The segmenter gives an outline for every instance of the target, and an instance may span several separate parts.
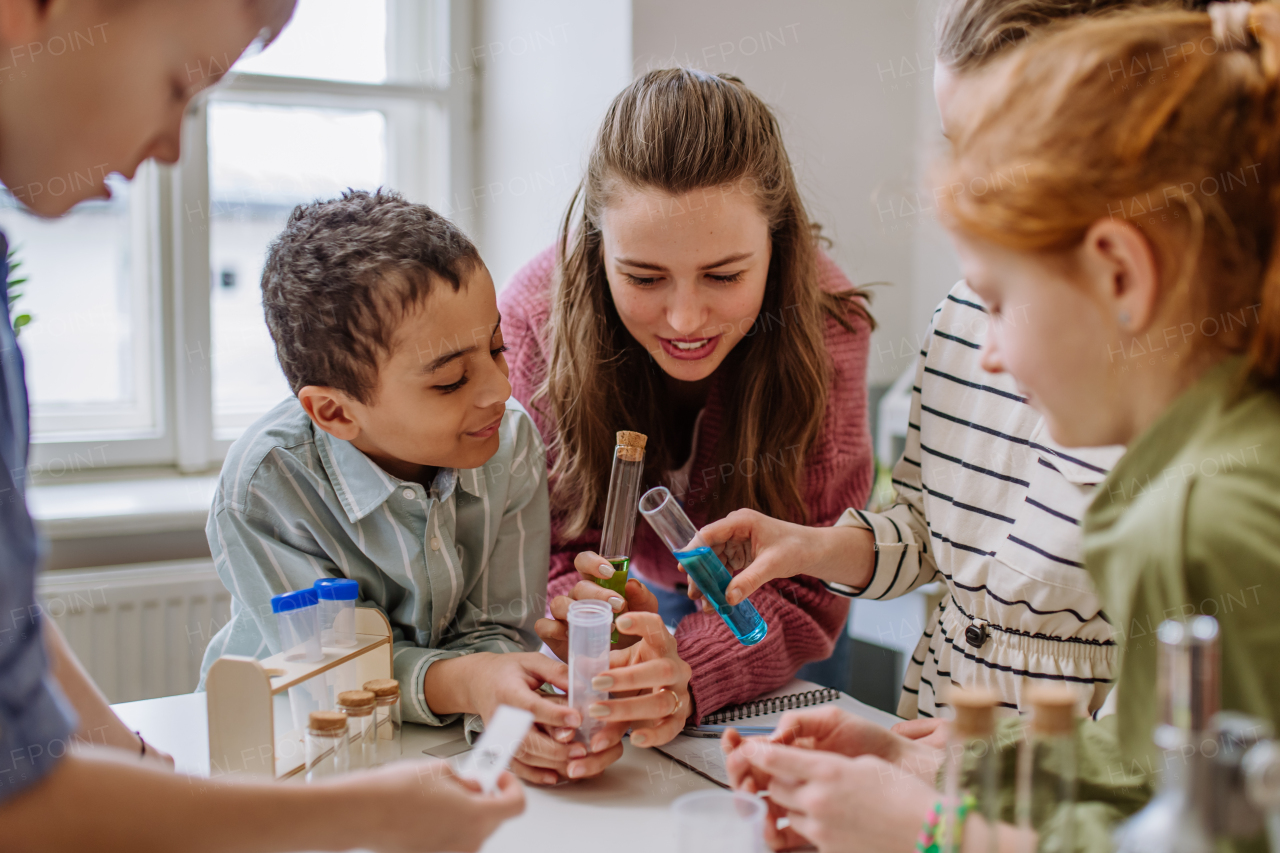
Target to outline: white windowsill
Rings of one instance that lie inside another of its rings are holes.
[[[72,539],[88,537],[143,534],[204,529],[217,481],[217,475],[137,478],[92,482],[32,485],[27,491],[28,505],[41,533],[50,539]]]

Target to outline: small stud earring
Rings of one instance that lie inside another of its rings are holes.
[[[1121,311],[1118,315],[1118,321],[1122,326],[1127,327],[1131,321],[1131,317],[1128,311]]]

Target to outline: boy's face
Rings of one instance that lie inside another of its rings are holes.
[[[113,171],[131,179],[142,162],[151,157],[170,164],[178,159],[181,118],[193,94],[217,81],[265,26],[279,27],[284,20],[266,21],[261,7],[272,6],[276,18],[287,18],[292,3],[251,4],[245,0],[137,0],[107,4],[91,0],[52,0],[43,6],[35,0],[0,0],[0,67],[0,110],[0,179],[31,211],[48,216],[60,215],[84,199],[109,196],[103,180]]]
[[[394,332],[391,355],[380,363],[372,404],[352,403],[351,415],[360,429],[352,443],[387,471],[405,480],[417,479],[424,466],[466,469],[484,465],[498,449],[500,437],[498,432],[511,391],[494,285],[484,264],[463,276],[463,286],[455,293],[446,281],[435,281],[428,298],[405,315]]]

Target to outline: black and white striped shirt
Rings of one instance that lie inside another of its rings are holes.
[[[1093,489],[1123,453],[1123,448],[1062,448],[1051,441],[1041,418],[1021,397],[1011,376],[987,374],[979,364],[987,317],[979,298],[961,281],[936,310],[921,351],[913,392],[905,451],[893,471],[896,501],[882,514],[848,510],[838,523],[872,529],[876,539],[876,563],[869,584],[854,597],[877,600],[897,597],[937,579],[946,583],[946,595],[931,615],[908,667],[898,711],[902,717],[937,716],[950,684],[994,689],[1007,708],[1022,708],[1024,687],[1042,679],[1079,686],[1083,705],[1095,713],[1105,700],[1116,664],[1112,633],[1082,562],[1080,521]]]

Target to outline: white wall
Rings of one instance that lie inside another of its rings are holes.
[[[913,85],[902,86],[888,71],[916,51],[918,25],[914,0],[806,0],[784,4],[772,0],[633,0],[632,40],[635,72],[679,64],[736,74],[775,109],[810,212],[833,241],[832,256],[856,284],[886,280],[892,285],[874,288],[873,312],[881,326],[873,341],[868,382],[891,382],[909,362],[894,358],[892,343],[912,332],[912,237],[879,211],[882,197],[914,182],[917,108]]]
[[[620,0],[477,0],[473,54],[478,74],[476,116],[481,130],[475,159],[476,185],[462,195],[476,204],[474,236],[499,289],[526,261],[553,242],[560,221],[584,166],[587,150],[609,101],[631,81],[631,1]]]
[[[689,65],[738,75],[776,110],[811,214],[833,241],[832,255],[855,283],[890,282],[874,288],[873,312],[880,326],[873,339],[868,383],[888,383],[912,365],[931,311],[959,275],[950,246],[928,210],[927,192],[918,191],[929,152],[942,141],[932,97],[932,26],[938,0],[804,0],[787,4],[764,0],[476,0],[472,55],[477,72],[475,116],[479,127],[473,187],[454,196],[474,205],[475,237],[500,289],[523,263],[551,242],[584,163],[586,151],[608,101],[637,75],[653,67]]]
[[[949,239],[931,214],[924,212],[913,217],[907,216],[898,218],[912,235],[913,278],[913,301],[910,325],[912,332],[909,343],[919,350],[917,341],[924,331],[934,309],[960,277],[959,267]],[[916,75],[915,91],[917,115],[916,144],[917,170],[917,186],[921,199],[920,207],[927,211],[933,202],[925,200],[929,194],[928,162],[945,144],[932,91],[934,23],[939,0],[918,0],[917,29],[917,51],[923,72]],[[900,343],[898,349],[907,348]]]

